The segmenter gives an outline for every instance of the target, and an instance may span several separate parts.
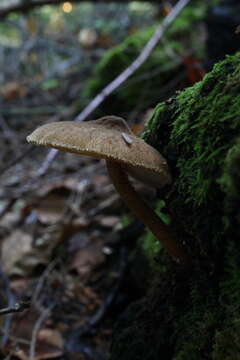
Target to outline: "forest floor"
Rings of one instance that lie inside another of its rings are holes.
[[[21,160],[1,174],[0,228],[1,236],[1,308],[19,303],[29,302],[25,311],[1,317],[2,351],[4,356],[12,355],[11,359],[38,359],[63,358],[70,353],[72,359],[106,359],[114,321],[130,301],[138,295],[129,279],[129,250],[134,244],[127,245],[128,240],[133,242],[136,237],[135,233],[142,230],[141,226],[123,227],[126,222],[122,216],[126,210],[111,184],[106,171],[104,162],[70,154],[60,153],[47,173],[42,177],[35,175],[47,153],[46,149],[32,148]],[[13,148],[17,148],[17,133],[8,138]]]

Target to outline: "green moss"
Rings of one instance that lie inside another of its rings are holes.
[[[164,264],[164,272],[155,271],[152,290],[142,304],[142,308],[132,317],[131,328],[135,333],[135,343],[144,339],[146,344],[141,350],[143,356],[139,357],[139,349],[131,353],[131,359],[147,359],[196,360],[240,360],[240,255],[240,205],[240,190],[239,186],[240,172],[240,52],[217,64],[212,71],[199,83],[177,94],[171,100],[157,106],[144,134],[145,140],[156,148],[167,158],[173,177],[171,188],[166,190],[165,202],[173,220],[171,225],[178,241],[187,248],[193,259],[194,264],[190,270],[176,267],[165,257],[162,249],[156,250],[147,237],[145,238],[147,254],[154,254],[154,260]],[[128,351],[131,346],[131,342],[125,347],[124,356],[114,355],[117,360],[127,359]],[[127,341],[122,327],[120,339]],[[155,349],[154,354],[148,355],[147,349]],[[160,342],[156,335],[161,334]]]
[[[222,331],[218,332],[217,332],[215,340],[216,342],[214,347],[213,360],[239,360],[240,358],[240,336],[239,338],[240,330],[240,318],[236,318],[232,326]]]
[[[150,232],[146,232],[146,233],[140,240],[140,246],[142,249],[143,253],[149,264],[152,271],[155,272],[160,272],[164,271],[164,266],[163,264],[159,262],[159,254],[163,249],[162,245],[156,237]],[[155,210],[157,214],[164,223],[168,225],[170,224],[170,219],[166,212],[167,210],[165,207],[165,201],[161,200],[157,202],[157,205]]]
[[[238,137],[233,145],[229,150],[224,161],[223,173],[219,180],[219,184],[222,186],[222,190],[227,194],[227,207],[231,210],[236,210],[233,202],[236,203],[240,200],[239,188],[240,172],[240,140]]]
[[[223,314],[223,320],[216,331],[213,348],[213,360],[236,360],[240,359],[240,292],[240,260],[239,262],[240,245],[238,241],[230,241],[230,238],[226,248],[224,260],[224,270],[223,275],[220,281],[220,288],[221,310]],[[229,231],[234,239],[237,233],[229,226]],[[231,213],[232,218],[233,213]],[[235,225],[239,227],[236,223]],[[237,197],[239,197],[238,193]],[[239,208],[239,201],[238,206]]]
[[[201,215],[210,214],[214,211],[214,219],[211,227],[208,226],[208,234],[213,238],[212,245],[217,245],[216,233],[215,228],[224,230],[220,223],[223,216],[223,200],[224,194],[220,185],[228,180],[222,178],[225,159],[230,150],[234,145],[237,130],[240,126],[239,110],[240,106],[240,67],[239,54],[235,58],[230,57],[215,66],[213,71],[205,77],[202,81],[180,93],[171,104],[160,104],[157,108],[153,117],[149,123],[149,130],[145,134],[146,140],[158,147],[159,151],[169,158],[177,180],[174,184],[174,194],[175,198],[172,202],[172,208],[177,212],[179,207],[187,207],[192,213],[188,219],[192,223],[191,231],[196,233],[198,237],[202,235],[206,238],[205,224],[206,218]],[[158,135],[158,140],[156,144],[156,134],[163,134],[163,136]],[[210,203],[214,203],[215,208],[211,209]]]

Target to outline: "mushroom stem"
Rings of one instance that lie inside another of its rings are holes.
[[[120,165],[111,161],[106,161],[106,163],[109,174],[116,189],[125,203],[149,229],[162,244],[166,249],[169,254],[176,262],[185,264],[191,262],[189,258],[178,245],[173,237],[172,233],[169,229],[149,206],[145,202],[139,195],[134,188],[130,182],[126,173]]]

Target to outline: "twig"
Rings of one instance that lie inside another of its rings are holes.
[[[162,23],[158,26],[156,30],[139,55],[132,63],[129,67],[128,67],[121,73],[100,92],[83,110],[73,121],[84,121],[104,100],[127,80],[130,76],[134,74],[139,67],[146,61],[164,34],[169,25],[173,22],[183,9],[191,0],[179,0],[177,4],[173,7],[171,11],[164,19]],[[36,178],[43,176],[56,156],[59,151],[55,149],[51,149],[49,152],[42,165],[37,172]]]
[[[30,306],[30,302],[29,302],[21,301],[23,302],[16,303],[12,306],[0,309],[0,316],[9,314],[14,313],[21,312],[29,308]]]
[[[39,305],[39,300],[41,292],[44,286],[44,282],[45,282],[49,275],[57,264],[59,260],[57,259],[56,259],[50,263],[46,268],[42,275],[39,279],[35,288],[34,292],[32,296],[32,304],[36,306],[38,303]]]
[[[42,312],[42,313],[35,324],[34,328],[33,328],[31,341],[29,353],[29,360],[34,360],[35,356],[35,351],[36,347],[37,337],[39,331],[43,323],[48,317],[55,305],[55,304],[56,303],[52,304]]]
[[[13,306],[13,305],[15,301],[15,297],[10,288],[10,284],[8,276],[5,273],[2,268],[2,266],[0,266],[0,275],[2,282],[3,280],[3,285],[5,288],[5,292],[9,306]],[[3,335],[1,341],[1,346],[5,346],[8,340],[10,332],[12,321],[12,315],[9,316],[8,316],[4,319],[3,330]]]
[[[56,149],[51,149],[48,153],[42,165],[38,170],[36,176],[36,178],[42,177],[47,171],[58,152],[58,150]]]
[[[0,211],[0,219],[9,211],[10,211],[15,202],[16,202],[16,198],[9,198],[11,199],[7,199],[7,203],[6,204]]]
[[[99,324],[107,314],[108,309],[109,310],[116,298],[123,281],[126,271],[128,264],[128,254],[125,247],[122,247],[120,254],[120,258],[118,278],[115,283],[109,294],[97,310],[86,322],[86,323],[77,328],[70,330],[68,334],[66,334],[67,339],[65,344],[66,348],[70,351],[78,351],[82,350],[83,343],[82,342],[82,338],[93,331]]]

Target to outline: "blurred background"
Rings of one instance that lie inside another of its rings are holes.
[[[61,152],[52,163],[47,163],[48,150],[27,145],[25,137],[38,126],[48,122],[64,120],[74,120],[99,93],[137,58],[157,27],[172,10],[177,1],[158,1],[90,2],[80,1],[68,2],[49,0],[0,0],[0,223],[1,255],[0,288],[2,309],[17,303],[24,304],[21,313],[1,317],[0,342],[1,359],[106,359],[109,353],[112,332],[115,321],[130,302],[143,296],[146,286],[141,255],[133,257],[133,248],[143,235],[143,225],[135,220],[121,202],[109,181],[103,162]],[[192,0],[175,19],[145,63],[126,81],[100,104],[85,121],[109,114],[125,117],[135,134],[140,134],[157,104],[162,101],[170,101],[175,92],[195,84],[210,70],[216,62],[240,49],[240,0],[204,1]],[[156,197],[152,190],[140,184],[136,184],[139,191],[152,203]],[[163,201],[159,200],[156,206],[162,216],[166,216]]]

